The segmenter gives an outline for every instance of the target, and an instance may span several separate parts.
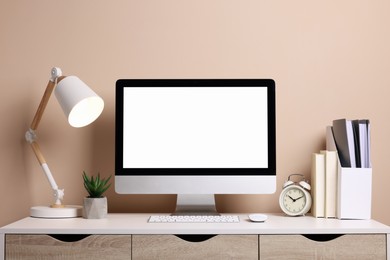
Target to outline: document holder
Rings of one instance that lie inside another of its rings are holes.
[[[338,183],[337,206],[337,218],[342,219],[371,219],[371,208],[372,186],[372,168],[344,168],[339,165],[338,170]]]
[[[340,160],[338,157],[337,186],[337,205],[336,216],[340,219],[371,219],[372,186],[372,168],[351,168],[341,167]],[[327,150],[337,151],[331,127],[327,127],[326,132],[326,144]]]

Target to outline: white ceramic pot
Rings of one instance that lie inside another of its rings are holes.
[[[83,217],[89,219],[99,219],[106,218],[108,210],[107,202],[107,198],[106,197],[98,198],[90,198],[86,197],[84,198],[83,211]]]

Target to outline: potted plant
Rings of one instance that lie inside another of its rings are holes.
[[[89,195],[84,198],[83,211],[83,218],[94,219],[106,218],[108,210],[107,203],[107,199],[104,195],[108,188],[110,187],[111,183],[109,183],[111,176],[110,175],[107,179],[101,178],[99,172],[97,176],[88,176],[84,170],[83,173],[84,186]]]

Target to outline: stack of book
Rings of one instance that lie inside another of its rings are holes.
[[[312,154],[312,162],[311,177],[313,204],[312,207],[312,213],[314,217],[334,218],[337,217],[338,200],[337,196],[338,182],[338,172],[339,166],[347,168],[371,168],[370,133],[370,125],[369,120],[355,120],[339,119],[333,121],[333,125],[327,127],[326,134],[326,150]]]
[[[311,180],[312,192],[311,192],[313,201],[312,208],[312,215],[315,217],[336,218],[337,190],[337,167],[338,160],[336,151],[323,150],[319,153],[314,153],[312,156],[312,161]]]

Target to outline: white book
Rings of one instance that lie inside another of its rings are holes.
[[[351,168],[356,168],[356,162],[355,145],[354,132],[352,122],[351,120],[346,120],[347,127],[347,131],[348,145],[350,157]]]
[[[367,146],[368,157],[367,155],[368,161],[368,168],[372,168],[371,159],[371,131],[370,122],[371,121],[367,120],[367,132],[368,130],[367,138],[368,148]]]
[[[368,157],[368,131],[367,124],[361,120],[359,122],[359,138],[360,150],[361,164],[361,168],[369,168]]]
[[[325,218],[336,218],[337,198],[337,171],[338,167],[337,163],[338,159],[336,151],[330,151],[324,150],[320,153],[325,155]]]
[[[361,162],[361,167],[364,168],[371,168],[371,158],[370,152],[371,154],[370,147],[370,124],[369,120],[365,119],[366,120],[359,120],[359,134],[360,132],[359,138]]]
[[[313,153],[312,158],[311,178],[312,198],[312,205],[311,212],[314,217],[325,217],[325,155],[318,153]]]

